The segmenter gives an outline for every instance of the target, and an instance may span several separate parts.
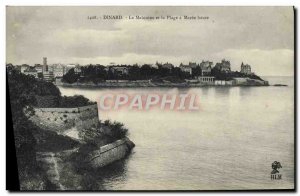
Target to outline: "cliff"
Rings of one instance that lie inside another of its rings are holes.
[[[10,104],[12,115],[17,161],[19,174],[20,190],[46,190],[69,189],[80,188],[80,185],[75,182],[70,182],[73,176],[77,176],[84,177],[79,169],[73,169],[73,165],[77,163],[72,161],[71,157],[78,154],[77,152],[83,148],[87,144],[97,144],[101,145],[85,153],[87,155],[101,146],[113,143],[117,140],[125,138],[127,129],[123,128],[121,123],[112,123],[100,124],[97,105],[82,96],[74,96],[70,97],[62,96],[58,88],[52,83],[39,80],[23,74],[12,66],[7,66],[7,81],[10,99],[8,99],[8,107]],[[118,160],[122,157],[110,154],[112,160]],[[65,169],[70,167],[70,171]],[[112,163],[110,161],[105,164]]]
[[[122,159],[127,156],[130,152],[134,145],[128,138],[121,139],[84,154],[80,154],[80,149],[76,148],[55,153],[51,152],[41,152],[37,153],[37,160],[46,174],[47,179],[51,185],[47,190],[91,190],[91,184],[97,184],[96,178],[98,177],[100,168]],[[103,170],[107,170],[104,167]],[[122,161],[119,162],[122,164]]]

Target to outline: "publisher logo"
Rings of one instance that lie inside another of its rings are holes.
[[[272,164],[272,168],[273,170],[271,172],[271,180],[280,180],[282,179],[282,175],[280,174],[279,169],[282,168],[281,163],[276,161],[275,160]]]

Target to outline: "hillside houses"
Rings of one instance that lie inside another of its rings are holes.
[[[126,66],[111,66],[110,69],[112,72],[113,73],[119,75],[127,75],[129,72],[129,68]]]
[[[240,79],[233,80],[235,78],[240,78],[261,79],[253,73],[250,65],[243,62],[241,62],[239,71],[232,71],[230,61],[223,59],[215,64],[211,61],[207,60],[203,60],[199,62],[195,62],[191,61],[187,64],[181,63],[178,67],[169,62],[157,62],[154,64],[145,64],[141,65],[135,64],[130,65],[124,64],[117,65],[113,62],[108,65],[94,64],[83,65],[75,64],[54,64],[48,65],[46,56],[43,59],[43,64],[36,64],[32,66],[26,64],[18,65],[17,69],[23,73],[47,81],[52,82],[62,80],[73,82],[82,82],[91,81],[95,83],[108,80],[147,80],[147,81],[152,79],[157,82],[165,80],[165,78],[176,78],[178,82],[186,80],[191,81],[197,81],[202,84],[206,85],[210,85],[214,84],[223,85],[223,84],[230,85],[230,82],[223,82],[226,81],[235,81],[231,84],[240,84]]]
[[[193,69],[197,68],[199,65],[195,62],[189,62],[188,66],[192,68]]]
[[[223,73],[227,73],[231,72],[231,68],[230,61],[228,61],[224,59],[220,62],[222,63],[216,63],[215,68],[216,69]]]
[[[169,70],[175,67],[174,66],[174,65],[170,63],[167,62],[167,63],[162,64],[161,66],[162,68],[169,69]]]
[[[38,76],[38,74],[37,70],[33,67],[28,67],[27,69],[22,72],[26,75],[30,75],[35,77],[36,79]]]
[[[179,67],[181,70],[181,71],[189,74],[192,75],[192,67],[188,65],[184,65],[181,63]]]
[[[37,71],[37,73],[42,73],[43,71],[43,65],[39,64],[35,64],[34,67]]]
[[[201,75],[202,76],[207,76],[211,75],[211,73],[213,62],[207,61],[203,61],[200,63]]]
[[[244,64],[242,61],[241,67],[241,71],[240,72],[244,74],[248,75],[252,74],[251,70],[251,66],[247,64]]]
[[[26,64],[21,64],[23,65],[17,66],[21,73],[25,73],[23,72],[28,69],[30,66]]]

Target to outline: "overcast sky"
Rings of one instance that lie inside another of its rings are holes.
[[[190,61],[197,62],[204,60],[210,60],[215,63],[224,58],[230,60],[233,70],[239,70],[242,61],[251,65],[254,72],[260,75],[293,75],[294,44],[293,7],[7,7],[7,63],[20,64],[25,63],[29,64],[42,63],[42,57],[48,57],[48,63],[77,63],[82,64],[97,63],[106,65],[112,62],[119,64],[148,63],[153,64],[157,61],[162,62],[170,62],[178,66],[181,62],[186,63]],[[124,17],[140,15],[145,16],[185,16],[208,16],[209,20],[182,20],[178,21],[166,20],[129,20]],[[101,17],[105,15],[123,15],[123,20],[88,20],[87,16],[95,16]]]

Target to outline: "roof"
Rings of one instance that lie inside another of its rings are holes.
[[[37,72],[37,70],[33,67],[29,67],[25,70],[23,71],[25,72]]]
[[[168,63],[163,63],[165,64],[161,65],[162,67],[166,67],[170,68],[173,67],[173,64],[166,62]]]
[[[38,68],[42,68],[44,66],[40,64],[35,64],[35,66],[33,67]]]
[[[183,68],[188,68],[193,69],[188,65],[181,65],[178,67]]]
[[[30,66],[26,64],[22,64],[21,67],[30,67]]]
[[[241,67],[252,67],[250,65],[246,64],[242,64]]]
[[[128,67],[126,66],[111,66],[111,68],[116,69],[126,69],[124,68],[128,69]]]
[[[212,63],[211,61],[202,61],[200,64],[201,69],[202,68],[206,68],[211,67]]]

